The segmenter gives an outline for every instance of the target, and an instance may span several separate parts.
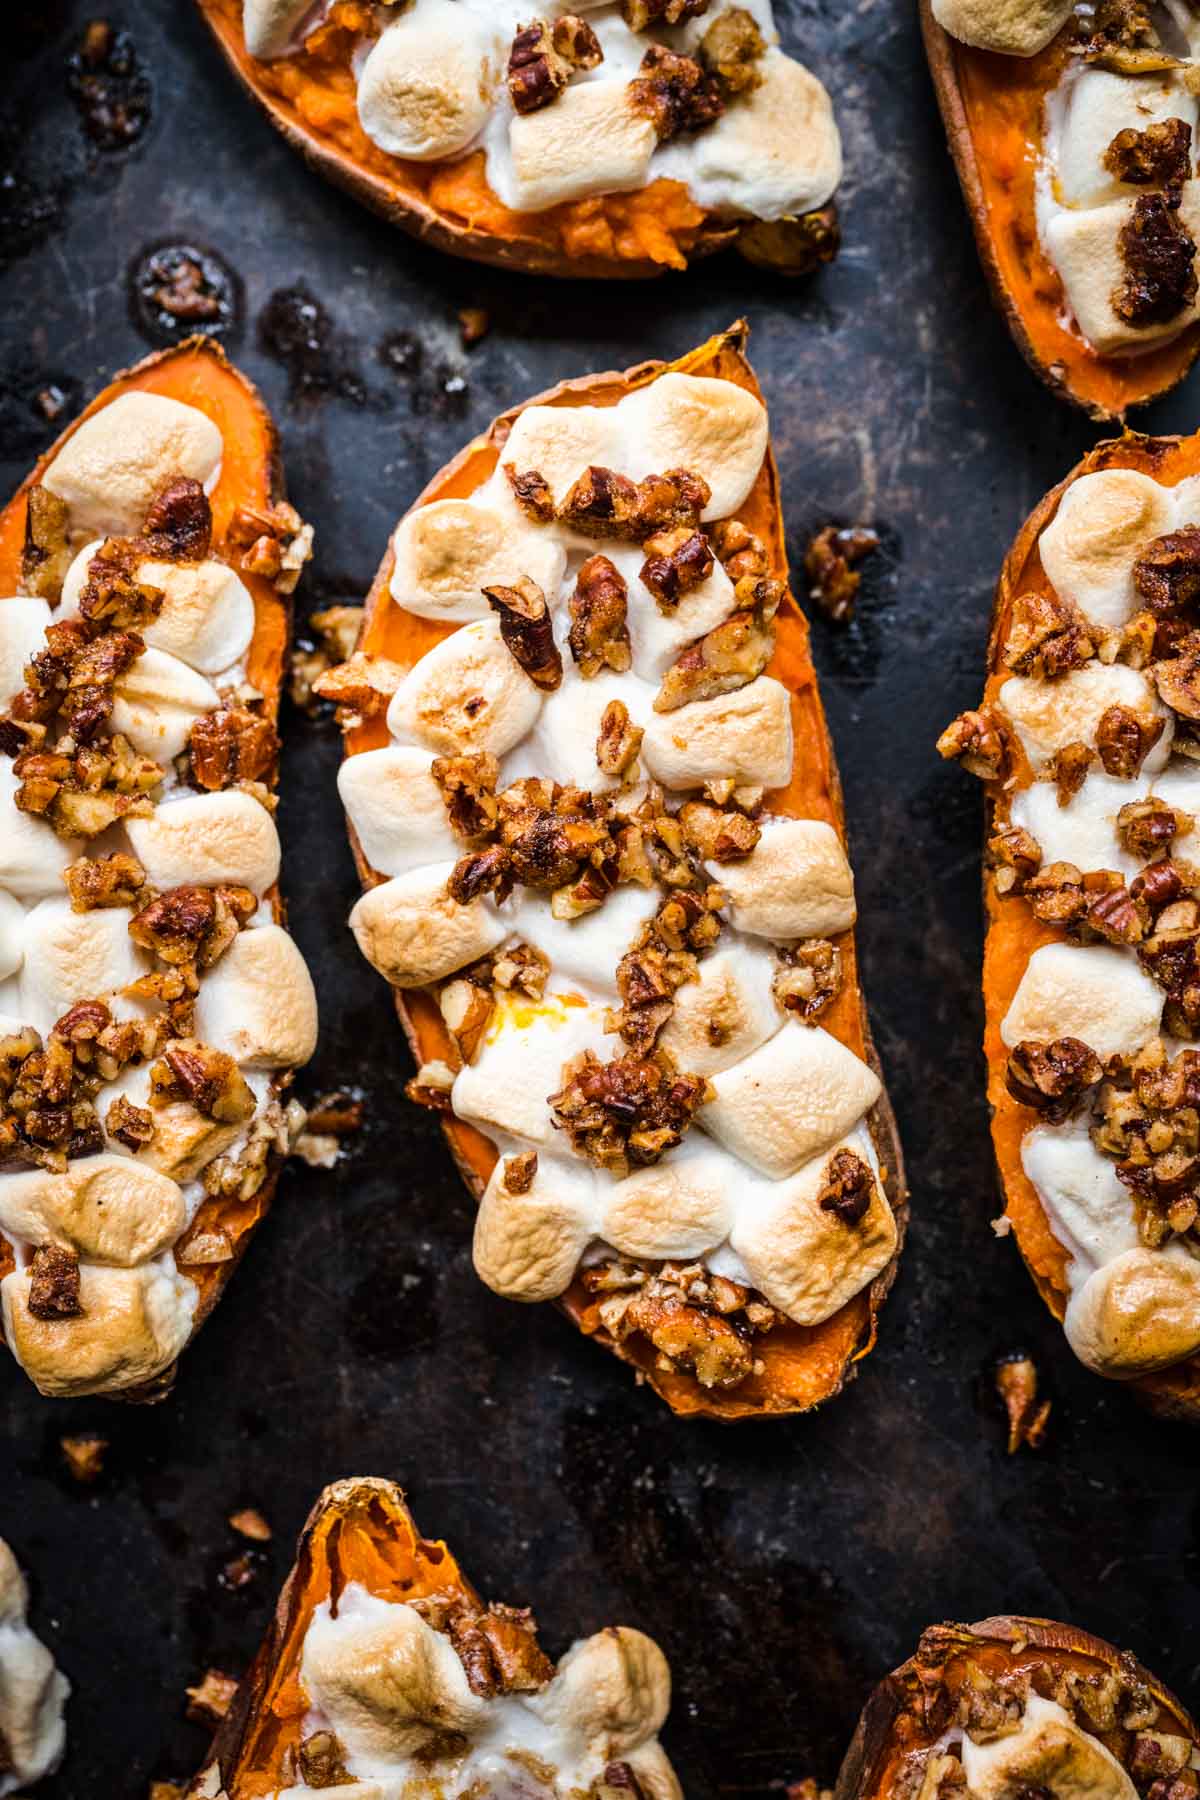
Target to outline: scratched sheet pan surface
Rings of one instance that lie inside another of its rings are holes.
[[[369,1122],[337,1170],[287,1173],[271,1218],[161,1407],[42,1402],[9,1365],[0,1369],[0,1525],[33,1577],[36,1621],[73,1680],[69,1755],[46,1800],[144,1797],[151,1777],[185,1778],[203,1757],[205,1731],[184,1719],[184,1688],[211,1666],[238,1673],[258,1642],[304,1515],[322,1482],[356,1472],[402,1480],[426,1532],[448,1536],[488,1596],[533,1603],[551,1651],[611,1620],[645,1627],[671,1655],[676,1695],[667,1740],[691,1800],[765,1793],[808,1774],[830,1781],[870,1684],[904,1656],[927,1621],[1017,1609],[1071,1619],[1130,1646],[1196,1706],[1200,1437],[1149,1421],[1127,1397],[1076,1368],[1009,1246],[988,1230],[996,1208],[981,1087],[977,790],[932,753],[938,728],[978,693],[991,583],[1017,523],[1096,435],[1034,384],[989,306],[946,155],[907,0],[794,0],[780,8],[785,40],[833,90],[846,141],[845,252],[807,288],[774,284],[730,259],[656,286],[543,286],[439,258],[382,226],[304,169],[233,85],[185,0],[125,0],[107,16],[130,35],[132,100],[149,115],[131,147],[101,148],[86,133],[68,66],[95,9],[45,0],[7,21],[0,126],[0,468],[7,494],[54,432],[37,397],[57,388],[68,413],[151,345],[153,320],[130,299],[144,253],[182,242],[216,253],[231,274],[226,346],[260,384],[280,423],[291,495],[319,532],[299,611],[363,595],[395,517],[468,436],[508,404],[565,376],[680,352],[744,311],[771,412],[795,557],[811,528],[829,521],[877,524],[885,540],[853,626],[815,625],[815,651],[846,787],[867,992],[908,1155],[915,1222],[877,1350],[849,1391],[817,1417],[735,1430],[680,1422],[549,1309],[521,1309],[483,1291],[469,1266],[470,1209],[433,1122],[403,1101],[409,1066],[386,990],[355,954],[344,920],[357,890],[333,784],[340,750],[333,727],[287,717],[281,823],[291,920],[324,1002],[320,1051],[299,1090],[361,1089]],[[1039,1358],[1055,1405],[1049,1445],[1008,1459],[988,1377],[994,1357],[1025,1346]],[[87,1429],[111,1439],[103,1481],[84,1490],[61,1471],[60,1435]],[[249,1503],[275,1528],[242,1587],[221,1576],[240,1549],[226,1516]],[[1148,417],[1159,430],[1195,425],[1200,379]],[[462,306],[486,306],[492,331],[468,354],[454,322]]]

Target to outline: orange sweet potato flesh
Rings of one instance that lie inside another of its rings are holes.
[[[1068,1254],[1055,1237],[1037,1195],[1022,1166],[1019,1148],[1024,1134],[1037,1122],[1035,1113],[1012,1098],[1003,1080],[1007,1057],[999,1029],[1032,952],[1062,934],[1038,921],[1022,899],[997,895],[992,871],[984,870],[984,895],[987,930],[984,961],[985,1043],[993,1140],[1007,1216],[1022,1254],[1047,1305],[1061,1320],[1066,1310]],[[1001,660],[1010,625],[1013,599],[1019,594],[1053,592],[1041,562],[1037,539],[1053,518],[1068,487],[1083,474],[1114,467],[1138,469],[1169,487],[1200,472],[1200,434],[1185,438],[1130,435],[1100,444],[1045,498],[1025,522],[1001,570],[992,618],[985,703],[993,702],[1008,673]],[[1157,1412],[1200,1419],[1200,1357],[1190,1359],[1131,1384]],[[1031,776],[1016,744],[1016,780],[1023,786]],[[987,836],[991,836],[997,793],[988,788]]]
[[[1175,340],[1136,357],[1099,356],[1066,315],[1062,282],[1041,248],[1035,217],[1035,174],[1042,137],[1042,114],[1045,97],[1055,86],[1067,60],[1069,25],[1041,54],[1030,58],[1000,55],[966,46],[954,39],[935,21],[930,0],[919,0],[926,50],[949,142],[993,296],[1028,363],[1052,389],[1100,420],[1122,419],[1130,407],[1144,404],[1173,388],[1186,376],[1200,350],[1200,325],[1192,325]]]
[[[783,1326],[755,1343],[765,1369],[728,1394],[702,1388],[691,1375],[659,1370],[653,1349],[634,1340],[618,1347],[595,1322],[588,1297],[578,1282],[560,1302],[579,1327],[637,1367],[675,1412],[738,1420],[807,1410],[834,1395],[875,1341],[877,1315],[896,1270],[897,1256],[872,1284],[819,1327]],[[772,810],[829,822],[845,839],[845,821],[839,777],[811,660],[807,622],[789,593],[779,615],[776,653],[769,671],[790,689],[797,752],[791,785],[771,796]],[[740,324],[671,365],[658,363],[567,382],[525,404],[610,406],[669,368],[689,374],[727,379],[762,397],[744,350],[746,327]],[[448,629],[405,612],[387,589],[393,562],[390,546],[368,596],[360,649],[410,668]],[[413,503],[469,496],[491,475],[520,407],[500,417],[443,470]],[[842,992],[820,1023],[877,1069],[856,962],[853,931],[840,937],[844,977]],[[786,581],[787,567],[778,471],[771,453],[738,517],[764,541],[775,574]],[[418,1062],[455,1057],[437,1003],[425,992],[396,996],[396,1005]],[[903,1236],[908,1211],[903,1166],[894,1120],[886,1096],[872,1116],[872,1128],[886,1174],[886,1189]],[[490,1141],[465,1122],[449,1118],[444,1127],[461,1173],[478,1198],[496,1161]],[[348,755],[386,743],[386,726],[380,718],[347,734]],[[356,860],[365,885],[375,878],[355,842]]]
[[[275,426],[256,388],[209,338],[197,337],[149,357],[114,378],[44,454],[0,515],[0,594],[17,593],[29,490],[83,421],[121,395],[138,390],[162,394],[206,412],[221,431],[224,444],[221,474],[212,495],[213,553],[219,556],[234,513],[243,506],[261,509],[284,499],[282,469]],[[278,1173],[276,1168],[251,1200],[205,1199],[187,1235],[224,1231],[232,1242],[232,1258],[222,1263],[185,1267],[183,1271],[199,1290],[195,1329],[212,1310],[272,1200]],[[265,695],[269,714],[277,716],[291,629],[291,604],[267,580],[238,569],[255,602],[255,633],[247,657],[248,679]],[[0,1279],[13,1268],[13,1257],[6,1240],[0,1238]],[[166,1387],[157,1383],[152,1394],[127,1389],[122,1398],[158,1398]],[[237,568],[240,551],[233,549],[226,558]],[[271,896],[278,916],[283,917],[278,892]]]
[[[213,1742],[206,1768],[219,1764],[222,1786],[232,1800],[259,1800],[283,1785],[284,1760],[299,1747],[306,1701],[298,1678],[305,1634],[317,1608],[329,1599],[335,1604],[346,1585],[356,1582],[376,1597],[395,1602],[413,1601],[436,1593],[478,1598],[445,1544],[422,1538],[397,1484],[374,1478],[352,1478],[335,1483],[322,1492],[301,1533],[296,1561],[281,1594],[270,1629]],[[199,1792],[200,1777],[189,1792]]]
[[[944,1729],[944,1720],[928,1720],[923,1704],[929,1671],[938,1668],[952,1697],[973,1668],[993,1677],[1032,1675],[1040,1669],[1056,1674],[1072,1671],[1086,1678],[1101,1678],[1120,1664],[1124,1674],[1144,1681],[1161,1708],[1155,1729],[1200,1741],[1200,1732],[1180,1702],[1137,1662],[1107,1642],[1073,1626],[1041,1619],[998,1615],[970,1626],[949,1624],[932,1627],[923,1638],[920,1652],[881,1682],[871,1694],[837,1778],[833,1800],[888,1800],[897,1790],[905,1757],[929,1749]],[[1108,1746],[1118,1754],[1122,1746],[1116,1741]]]
[[[363,131],[358,119],[350,55],[368,25],[370,9],[355,0],[340,0],[297,54],[266,63],[247,55],[242,25],[242,0],[197,0],[198,7],[235,75],[295,150],[315,169],[390,221],[438,248],[471,260],[559,277],[648,278],[679,268],[732,242],[737,230],[694,204],[683,183],[659,178],[636,192],[571,201],[539,213],[518,213],[506,207],[487,187],[482,150],[450,163],[410,163],[382,152]]]

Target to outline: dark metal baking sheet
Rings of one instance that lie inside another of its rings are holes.
[[[977,790],[931,750],[939,726],[977,694],[994,572],[1024,512],[1097,435],[1034,384],[987,300],[905,0],[793,0],[779,9],[786,40],[833,89],[846,141],[845,253],[810,286],[778,285],[730,259],[651,286],[534,285],[438,257],[385,228],[305,170],[234,87],[186,0],[124,0],[107,16],[129,30],[150,83],[152,119],[131,149],[100,150],[85,135],[65,67],[94,5],[43,2],[7,20],[0,133],[0,474],[7,493],[52,434],[35,398],[51,383],[73,407],[149,346],[129,310],[128,276],[147,247],[186,240],[214,250],[238,275],[243,307],[226,341],[277,411],[292,496],[319,531],[301,608],[363,594],[396,515],[467,436],[507,404],[565,376],[681,351],[744,311],[771,410],[795,554],[823,521],[877,523],[887,545],[854,626],[815,625],[815,651],[845,782],[872,1012],[909,1158],[915,1223],[878,1347],[849,1391],[817,1417],[738,1430],[678,1422],[550,1309],[522,1309],[487,1294],[470,1271],[471,1211],[433,1123],[403,1102],[407,1062],[386,990],[357,956],[344,924],[356,887],[333,784],[339,749],[333,729],[288,718],[281,819],[291,920],[322,994],[322,1043],[301,1091],[352,1084],[367,1096],[368,1128],[334,1173],[293,1170],[231,1291],[186,1358],[172,1399],[152,1410],[41,1401],[11,1367],[0,1370],[0,1527],[33,1575],[37,1623],[74,1681],[68,1757],[46,1800],[145,1795],[150,1777],[186,1776],[203,1756],[205,1732],[183,1720],[183,1689],[210,1665],[240,1671],[257,1643],[303,1516],[322,1482],[360,1471],[400,1478],[427,1532],[449,1536],[489,1596],[533,1602],[552,1650],[610,1620],[646,1627],[670,1653],[677,1687],[667,1739],[691,1799],[764,1794],[790,1778],[830,1778],[870,1684],[905,1655],[924,1622],[1014,1609],[1069,1618],[1130,1646],[1196,1705],[1200,1442],[1076,1367],[1008,1245],[988,1230],[995,1204],[981,1087]],[[1022,1345],[1036,1352],[1055,1401],[1050,1445],[1009,1459],[986,1379],[991,1358]],[[218,1576],[240,1547],[225,1518],[247,1502],[262,1508],[276,1532],[249,1587],[229,1593]],[[86,1491],[63,1475],[57,1440],[84,1428],[112,1439],[104,1480]],[[1160,430],[1195,425],[1196,380],[1146,419]],[[468,355],[454,318],[465,304],[488,307],[492,332]],[[271,299],[300,287],[314,301],[308,350],[295,348],[296,306]],[[384,348],[396,333],[413,333],[423,366],[406,374]],[[290,367],[279,360],[281,321],[292,334]]]

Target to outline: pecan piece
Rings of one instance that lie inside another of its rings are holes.
[[[702,1387],[732,1390],[754,1373],[755,1359],[749,1343],[727,1318],[673,1296],[658,1297],[649,1291],[634,1297],[621,1317],[620,1336],[643,1334],[666,1361],[667,1368],[678,1368],[692,1373]]]
[[[735,94],[752,92],[761,85],[763,78],[759,64],[768,47],[752,14],[742,7],[732,6],[721,12],[705,31],[699,46],[699,59],[703,67],[717,82],[723,94],[728,98]]]
[[[544,524],[552,522],[555,516],[555,506],[552,492],[548,484],[538,471],[518,471],[510,465],[505,465],[505,473],[517,502],[524,512],[535,522]]]
[[[434,758],[430,772],[441,792],[450,825],[457,834],[467,839],[486,836],[495,828],[499,815],[496,791],[499,769],[498,759],[491,752],[476,752],[456,756]]]
[[[712,493],[704,479],[683,468],[650,475],[637,484],[612,469],[589,465],[573,486],[556,512],[559,519],[584,535],[599,538],[609,537],[636,542],[676,526],[696,527]]]
[[[1143,131],[1127,127],[1116,134],[1103,154],[1103,166],[1118,180],[1131,185],[1178,188],[1190,177],[1192,128],[1186,120],[1176,117],[1149,124]]]
[[[1057,792],[1058,805],[1064,808],[1081,789],[1089,771],[1096,759],[1096,753],[1087,744],[1077,740],[1060,747],[1051,758],[1046,771],[1047,778],[1054,782]]]
[[[730,519],[713,523],[708,529],[709,543],[726,572],[735,584],[745,575],[760,576],[770,573],[768,557],[763,542],[738,519]]]
[[[1041,868],[1042,848],[1025,828],[1010,826],[991,837],[988,842],[988,853],[995,868],[994,883],[997,894],[1006,894],[1016,891]]]
[[[96,859],[81,857],[66,867],[63,876],[74,912],[82,913],[95,909],[138,905],[146,882],[145,871],[136,857],[128,852],[117,851]]]
[[[301,1741],[297,1754],[300,1773],[306,1786],[317,1790],[350,1784],[353,1780],[345,1765],[345,1749],[333,1731],[322,1730],[313,1733]]]
[[[1007,1453],[1013,1456],[1024,1444],[1033,1449],[1039,1448],[1044,1440],[1051,1410],[1051,1401],[1038,1398],[1038,1372],[1032,1359],[1024,1354],[1003,1358],[995,1368],[995,1385],[1008,1417]]]
[[[1178,642],[1173,655],[1151,665],[1150,671],[1162,700],[1177,714],[1190,721],[1200,721],[1200,630],[1189,633]]]
[[[706,10],[711,0],[621,0],[621,8],[624,21],[632,31],[640,33],[654,26],[675,26],[702,15]]]
[[[110,1104],[105,1119],[105,1129],[108,1136],[116,1139],[134,1152],[152,1139],[154,1132],[154,1120],[151,1112],[130,1102],[126,1096],[120,1095]]]
[[[844,1149],[836,1152],[830,1159],[823,1173],[822,1185],[817,1197],[820,1210],[831,1212],[847,1226],[857,1225],[868,1211],[875,1192],[875,1178],[870,1166],[854,1152]]]
[[[596,554],[586,560],[579,569],[574,590],[569,600],[570,624],[567,643],[584,679],[591,679],[606,667],[620,673],[631,667],[631,647],[627,619],[627,584],[608,556]]]
[[[1082,615],[1073,604],[1057,596],[1028,592],[1018,595],[1013,602],[1010,629],[1003,659],[1006,666],[1018,675],[1052,678],[1083,666],[1095,653],[1095,646]]]
[[[530,1191],[538,1170],[538,1153],[531,1150],[507,1157],[504,1162],[503,1177],[505,1190],[511,1195],[518,1196]]]
[[[1103,1071],[1098,1057],[1084,1042],[1071,1036],[1045,1043],[1025,1040],[1018,1043],[1009,1055],[1005,1075],[1007,1089],[1015,1100],[1039,1112],[1049,1123],[1061,1123],[1080,1107],[1090,1090],[1100,1082]]]
[[[1103,768],[1108,775],[1123,779],[1131,779],[1139,773],[1146,756],[1161,736],[1165,724],[1161,718],[1147,719],[1127,706],[1117,704],[1106,709],[1099,721],[1096,733],[1096,745]]]
[[[604,59],[595,31],[580,17],[567,13],[550,24],[542,20],[518,28],[512,41],[507,68],[507,85],[514,108],[520,115],[536,111],[555,100],[574,72],[594,68]]]
[[[280,746],[278,734],[271,720],[247,706],[230,703],[196,719],[189,736],[189,784],[204,791],[219,791],[243,782],[270,783],[276,767]]]
[[[703,801],[688,801],[679,810],[678,817],[686,839],[704,859],[724,863],[742,859],[755,849],[761,837],[761,826],[741,811],[726,812]]]
[[[349,729],[385,711],[406,673],[401,667],[388,659],[356,651],[347,661],[322,673],[312,684],[313,694],[336,705],[338,722]]]
[[[556,690],[562,682],[562,657],[554,639],[552,619],[542,590],[531,578],[521,576],[515,585],[486,587],[482,591],[493,611],[498,615],[502,639],[514,660],[536,687],[545,692]]]
[[[682,653],[668,670],[653,703],[655,712],[668,712],[694,701],[713,698],[742,688],[758,677],[770,662],[776,642],[772,620],[778,602],[773,582],[760,582],[768,597],[766,606],[737,611]]]
[[[645,541],[646,558],[639,572],[640,579],[654,597],[660,611],[670,615],[683,597],[710,577],[715,561],[707,536],[703,532],[680,526],[654,535]]]
[[[718,82],[694,59],[654,43],[646,51],[638,75],[629,85],[628,93],[632,108],[649,118],[661,143],[668,142],[682,134],[697,131],[712,123],[722,115],[726,106]]]
[[[1200,526],[1186,525],[1153,541],[1133,565],[1133,581],[1139,597],[1156,620],[1172,620],[1192,609],[1200,599]]]
[[[242,548],[241,565],[243,571],[271,582],[279,593],[288,595],[294,592],[305,563],[311,558],[314,534],[312,526],[305,524],[296,509],[287,502],[277,502],[263,510],[242,506],[235,511],[228,532],[229,543]]]
[[[603,1063],[589,1050],[563,1067],[563,1087],[548,1099],[556,1128],[566,1131],[573,1150],[594,1164],[622,1176],[631,1168],[651,1165],[680,1143],[698,1109],[712,1098],[713,1090],[705,1077],[677,1072],[671,1061],[660,1054],[650,1057],[622,1056]]]
[[[212,515],[210,502],[201,484],[192,478],[177,476],[167,481],[152,500],[143,525],[143,535],[156,558],[169,561],[202,561],[210,554],[212,540]]]
[[[879,550],[881,540],[874,530],[864,527],[841,528],[830,524],[815,534],[805,548],[804,567],[809,586],[809,596],[826,616],[836,623],[846,622],[854,616],[855,602],[863,580],[857,565]],[[723,13],[712,29],[727,16]]]
[[[487,893],[495,893],[499,901],[503,901],[512,890],[514,879],[510,852],[503,845],[491,845],[484,849],[461,858],[448,877],[447,889],[451,898],[462,906]]]
[[[1169,323],[1194,302],[1197,294],[1196,243],[1177,215],[1178,196],[1150,193],[1137,196],[1132,215],[1119,232],[1118,248],[1127,273],[1111,297],[1115,313],[1126,323],[1137,328]]]
[[[251,1118],[256,1108],[255,1098],[233,1058],[227,1054],[193,1039],[180,1038],[168,1043],[161,1058],[150,1069],[150,1103],[155,1109],[180,1100],[188,1101],[198,1112],[215,1121],[225,1123],[241,1123]]]
[[[1177,811],[1155,796],[1149,796],[1144,799],[1127,803],[1119,811],[1116,822],[1120,841],[1126,851],[1147,861],[1169,851],[1174,837],[1183,831],[1190,830],[1194,822],[1190,815]]]
[[[636,763],[640,752],[644,734],[643,728],[634,726],[625,703],[617,699],[608,703],[602,716],[596,746],[597,765],[603,773],[615,777],[625,777]]]
[[[942,733],[937,742],[938,753],[945,759],[959,761],[968,772],[985,780],[996,780],[1008,772],[1011,760],[1007,729],[1003,721],[987,707],[959,715]]]
[[[842,977],[841,951],[827,939],[807,939],[792,945],[780,947],[772,985],[773,996],[781,1009],[798,1017],[805,1023],[811,1024],[831,1005],[840,990]]]
[[[69,537],[69,510],[65,501],[39,483],[30,488],[27,498],[25,531],[18,588],[20,593],[43,598],[55,605],[60,599],[64,580],[72,559]]]
[[[74,1251],[56,1244],[39,1246],[34,1252],[30,1265],[31,1275],[28,1299],[28,1311],[33,1318],[46,1321],[79,1317],[83,1314],[80,1293],[80,1273],[79,1258]]]

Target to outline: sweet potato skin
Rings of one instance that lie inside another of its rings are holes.
[[[735,1421],[807,1411],[838,1393],[874,1344],[879,1312],[895,1277],[908,1219],[908,1193],[896,1123],[886,1092],[869,1118],[873,1139],[888,1176],[885,1186],[900,1232],[896,1253],[886,1269],[824,1327],[780,1327],[758,1345],[767,1371],[728,1394],[704,1390],[691,1376],[660,1371],[652,1347],[617,1343],[600,1331],[595,1339],[628,1363],[678,1414]],[[762,398],[745,353],[747,327],[741,322],[675,363],[646,362],[628,370],[569,380],[505,413],[452,460],[413,502],[413,509],[434,499],[470,493],[493,467],[516,417],[527,405],[611,403],[667,369],[732,379]],[[845,839],[844,810],[836,763],[809,656],[807,621],[790,596],[778,616],[778,649],[769,670],[793,691],[798,737],[824,781],[824,807],[809,816],[826,816]],[[393,562],[390,544],[367,597],[360,648],[410,666],[443,632],[397,608],[387,589]],[[755,490],[739,514],[765,542],[774,572],[786,580],[787,568],[778,469],[769,450]],[[846,985],[832,1012],[822,1021],[880,1072],[857,972],[852,933],[843,948]],[[396,1007],[416,1063],[445,1057],[451,1046],[437,1006],[426,993],[395,994]],[[442,1124],[459,1172],[478,1202],[495,1159],[489,1141],[471,1126],[450,1116]],[[347,754],[377,746],[387,738],[381,722],[348,732]],[[578,1282],[557,1304],[579,1326],[589,1300]],[[372,885],[371,869],[349,827],[356,864],[364,886]]]
[[[208,402],[222,428],[226,446],[220,480],[212,495],[215,543],[219,546],[236,506],[266,507],[286,498],[276,426],[254,384],[232,365],[215,339],[198,335],[145,358],[115,376],[45,451],[0,514],[0,592],[16,593],[28,494],[63,446],[85,420],[125,392],[149,389],[192,404]],[[234,1246],[231,1260],[184,1271],[200,1290],[192,1337],[215,1307],[273,1199],[281,1162],[275,1157],[267,1180],[249,1202],[205,1200],[196,1217],[195,1230],[226,1230]],[[241,572],[255,602],[255,634],[248,656],[248,676],[266,697],[269,717],[277,719],[292,628],[292,601],[260,577]],[[125,1390],[111,1397],[136,1402],[160,1401],[169,1392],[175,1373],[174,1367],[148,1387]],[[8,1244],[0,1239],[0,1278],[14,1266]],[[270,896],[278,921],[285,922],[283,898],[276,889]]]
[[[948,141],[992,297],[1028,366],[1051,391],[1101,423],[1122,419],[1130,408],[1147,404],[1179,385],[1200,353],[1200,324],[1191,327],[1173,342],[1135,358],[1101,357],[1091,350],[1077,333],[1064,330],[1031,279],[1026,292],[1001,254],[994,222],[1003,183],[997,179],[988,156],[977,145],[972,112],[963,77],[968,58],[981,84],[987,86],[990,73],[1008,65],[1019,67],[1021,61],[961,46],[936,22],[930,0],[918,0],[927,59]],[[1028,240],[1036,243],[1036,223],[1022,218]]]

